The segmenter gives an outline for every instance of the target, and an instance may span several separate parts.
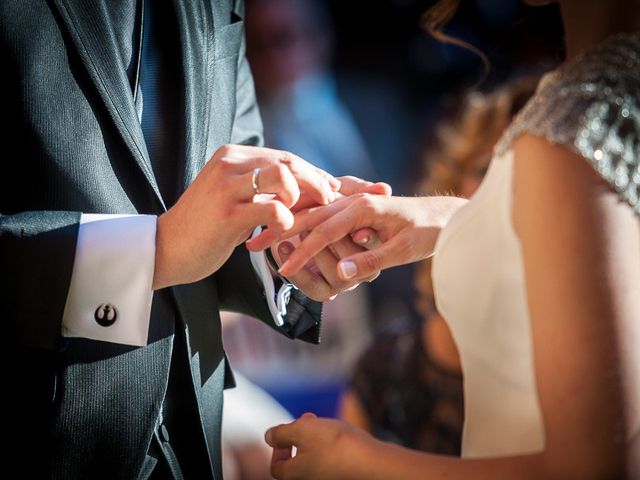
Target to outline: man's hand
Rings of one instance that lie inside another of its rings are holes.
[[[235,247],[244,241],[257,225],[267,225],[272,232],[280,232],[293,226],[293,215],[289,209],[299,200],[301,193],[319,204],[326,204],[334,200],[340,182],[323,171],[287,152],[264,148],[234,145],[225,145],[216,152],[191,185],[172,208],[158,219],[156,246],[156,258],[153,288],[157,289],[173,285],[195,282],[215,272],[229,257]],[[253,185],[253,175],[256,168],[260,169],[257,179],[259,190],[264,195],[256,195]]]

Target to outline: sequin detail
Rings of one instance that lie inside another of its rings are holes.
[[[584,52],[572,61],[543,77],[535,95],[517,116],[496,146],[495,153],[501,155],[511,148],[515,139],[526,132],[545,138],[553,143],[566,146],[587,159],[598,173],[632,206],[636,214],[640,215],[640,32],[615,36],[592,49]]]

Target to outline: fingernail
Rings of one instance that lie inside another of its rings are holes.
[[[329,180],[329,182],[333,190],[339,190],[341,186],[341,182],[337,179],[334,177],[330,177]]]
[[[366,245],[370,240],[371,239],[370,236],[366,236],[360,239],[359,238],[359,243],[363,245]]]
[[[293,246],[291,243],[287,242],[282,242],[278,247],[278,253],[280,257],[283,261],[287,259],[291,254],[293,251]]]
[[[271,429],[270,429],[265,432],[265,440],[269,445],[271,444],[272,434]]]
[[[344,279],[348,279],[353,278],[357,273],[357,267],[355,263],[347,260],[339,262],[338,267]]]

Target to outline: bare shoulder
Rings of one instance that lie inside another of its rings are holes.
[[[523,222],[522,214],[535,216],[544,215],[549,222],[556,221],[560,225],[564,224],[577,226],[577,222],[581,222],[584,229],[590,224],[595,228],[618,228],[608,222],[615,222],[621,228],[637,231],[640,226],[639,216],[634,212],[634,208],[625,201],[606,178],[605,180],[584,157],[568,147],[550,142],[542,137],[527,133],[514,140],[514,175],[513,179],[514,195],[514,223],[518,234]]]
[[[551,143],[544,138],[525,133],[514,142],[513,221],[521,245],[534,350],[537,386],[544,415],[548,462],[558,466],[560,475],[579,473],[580,478],[627,478],[626,468],[640,468],[634,454],[637,444],[633,439],[640,435],[640,351],[636,348],[640,339],[640,221],[634,209],[593,167],[584,157],[564,146]]]

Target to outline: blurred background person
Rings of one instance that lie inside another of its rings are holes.
[[[396,443],[409,448],[440,454],[459,455],[464,415],[461,366],[457,348],[445,321],[436,310],[431,275],[431,258],[417,265],[415,285],[418,292],[417,308],[423,319],[419,322],[411,322],[406,319],[398,319],[391,322],[375,334],[372,343],[358,361],[340,406],[340,417],[353,425],[367,430],[379,439]],[[442,194],[470,197],[479,186],[489,165],[494,146],[514,116],[524,105],[534,92],[537,80],[530,76],[509,83],[490,93],[472,92],[465,99],[459,112],[436,128],[435,140],[424,153],[424,163],[427,174],[418,191],[425,195]]]
[[[247,0],[245,19],[248,51],[265,130],[265,143],[275,148],[289,148],[317,166],[323,165],[337,175],[351,174],[374,181],[376,175],[358,128],[337,93],[336,82],[331,66],[333,44],[333,28],[326,2],[311,0]],[[248,378],[263,387],[295,415],[309,409],[334,417],[338,397],[347,374],[369,337],[369,313],[366,287],[340,296],[325,306],[323,314],[323,339],[321,347],[299,348],[291,342],[279,342],[268,329],[255,328],[246,318],[237,317],[225,327],[225,340],[231,360]]]
[[[377,177],[363,139],[349,111],[342,102],[336,90],[336,83],[331,66],[333,44],[333,28],[325,2],[314,0],[247,0],[246,24],[248,41],[248,54],[255,80],[259,102],[265,128],[265,140],[267,144],[283,149],[290,149],[314,164],[336,175],[354,175],[368,180]]]
[[[424,134],[435,129],[446,113],[457,109],[470,86],[477,81],[481,65],[476,56],[459,48],[440,44],[427,36],[419,25],[419,15],[434,2],[430,0],[381,0],[365,4],[335,0],[246,0],[245,22],[248,53],[254,76],[268,146],[289,149],[336,174],[357,174],[369,180],[386,179],[398,195],[416,193],[416,179],[422,178],[426,163],[438,163],[434,145],[441,140]],[[352,377],[356,362],[370,342],[371,332],[388,331],[392,348],[403,338],[410,338],[409,352],[435,351],[436,360],[448,366],[439,350],[451,345],[437,322],[423,322],[427,310],[414,308],[416,289],[413,266],[403,266],[383,272],[378,280],[324,305],[322,345],[316,346],[297,345],[279,338],[262,325],[228,314],[223,315],[225,348],[235,371],[242,372],[253,385],[226,392],[227,396],[253,395],[254,387],[261,388],[294,417],[308,410],[323,416],[338,416],[340,396],[346,384],[355,385],[359,374]],[[560,23],[556,6],[531,9],[514,0],[464,2],[450,27],[455,34],[490,53],[491,71],[481,87],[489,92],[515,74],[551,69],[562,56]],[[239,479],[268,478],[268,464],[256,449],[257,433],[232,419],[236,416],[225,409],[228,463]],[[384,426],[389,434],[395,428],[399,437],[407,438],[402,418]],[[254,408],[245,414],[262,416],[261,407],[254,401]],[[456,365],[451,364],[452,384],[457,385]],[[441,183],[439,188],[458,192],[459,187]],[[454,172],[453,178],[473,177],[477,174]],[[404,382],[401,362],[397,372],[389,372]],[[246,458],[252,458],[250,467],[242,466]],[[265,400],[264,408],[269,412],[271,402]],[[456,425],[455,411],[449,423]],[[371,414],[373,424],[381,417]]]

